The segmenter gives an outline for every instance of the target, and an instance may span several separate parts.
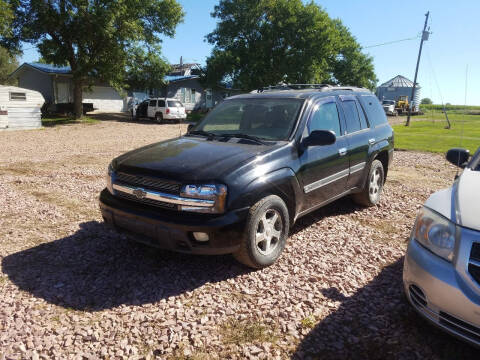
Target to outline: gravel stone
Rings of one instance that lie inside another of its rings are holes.
[[[231,256],[203,257],[161,251],[141,245],[105,226],[98,209],[98,195],[105,185],[105,173],[110,159],[132,149],[176,136],[186,131],[186,125],[156,124],[149,122],[132,122],[117,116],[93,125],[75,124],[29,131],[0,131],[0,354],[7,359],[73,359],[77,358],[160,359],[190,358],[195,359],[315,359],[410,359],[479,358],[476,350],[434,328],[418,318],[404,299],[402,284],[402,264],[409,234],[420,206],[432,192],[450,185],[457,170],[439,155],[414,152],[396,152],[380,205],[367,209],[358,207],[348,198],[337,201],[302,218],[294,225],[284,253],[277,264],[255,272],[236,263]]]

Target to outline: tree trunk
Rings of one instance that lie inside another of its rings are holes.
[[[80,119],[83,115],[82,94],[82,81],[81,79],[77,79],[73,78],[74,86],[74,111],[75,119]]]

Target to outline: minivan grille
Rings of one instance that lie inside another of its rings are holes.
[[[480,262],[480,243],[474,242],[472,245],[471,253],[470,258],[470,260],[472,260]]]
[[[140,175],[127,174],[125,173],[119,172],[115,174],[115,182],[122,183],[122,184],[131,185],[139,187],[143,187],[158,191],[165,192],[178,195],[181,187],[180,184],[174,182],[170,182],[158,179]]]
[[[480,261],[480,243],[476,242],[472,243],[472,247],[470,255],[470,261],[468,265],[468,271],[472,277],[476,282],[480,284],[480,265],[479,267]]]
[[[468,338],[477,344],[480,343],[480,328],[477,327],[463,321],[453,316],[442,311],[440,311],[439,316],[439,323],[444,326],[462,335],[463,336]]]

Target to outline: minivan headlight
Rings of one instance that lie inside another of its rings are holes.
[[[451,262],[453,259],[456,240],[456,225],[448,219],[437,213],[425,207],[423,207],[417,217],[413,234],[414,238],[421,244],[435,254]]]
[[[225,211],[227,188],[225,185],[217,184],[189,184],[182,187],[180,196],[184,198],[202,199],[207,200],[214,201],[214,206],[206,207],[193,206],[189,205],[184,205],[180,206],[181,211],[186,211],[208,213],[222,213]]]

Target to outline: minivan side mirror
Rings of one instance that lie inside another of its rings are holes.
[[[334,132],[329,130],[315,130],[310,133],[310,135],[303,140],[303,144],[305,147],[314,146],[322,146],[334,144],[336,141],[336,136]]]
[[[451,163],[461,168],[464,168],[468,163],[469,157],[470,159],[470,151],[462,148],[453,148],[449,150],[448,151],[446,155],[446,159]]]

